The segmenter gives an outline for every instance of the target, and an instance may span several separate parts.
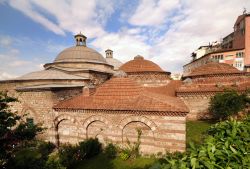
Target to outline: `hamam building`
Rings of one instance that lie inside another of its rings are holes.
[[[75,36],[76,41],[76,45],[66,49],[61,52],[52,63],[48,63],[44,65],[45,70],[29,73],[17,78],[0,82],[0,90],[8,90],[9,94],[18,98],[19,102],[13,104],[12,108],[22,115],[28,114],[27,118],[30,122],[41,123],[47,128],[45,134],[38,136],[43,139],[60,145],[64,143],[76,143],[87,138],[96,137],[105,144],[109,142],[113,142],[122,145],[126,144],[127,140],[134,141],[137,137],[137,129],[142,130],[141,147],[142,153],[153,153],[169,151],[185,151],[186,127],[186,116],[188,112],[188,108],[181,99],[177,98],[174,93],[176,87],[179,83],[172,82],[169,77],[170,73],[164,71],[156,64],[139,56],[121,66],[121,63],[113,58],[113,52],[110,50],[106,50],[106,58],[96,51],[87,47],[86,38],[82,33]]]

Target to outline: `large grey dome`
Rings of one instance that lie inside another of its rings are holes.
[[[107,63],[105,59],[101,54],[94,50],[85,46],[81,45],[79,46],[75,46],[68,48],[64,50],[60,53],[59,54],[54,61],[55,62],[92,62]]]

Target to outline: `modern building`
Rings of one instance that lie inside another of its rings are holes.
[[[200,66],[212,61],[217,62],[229,64],[235,67],[239,70],[244,71],[250,71],[250,14],[246,13],[241,14],[243,15],[238,16],[238,17],[234,25],[234,29],[232,33],[223,38],[223,40],[220,46],[215,50],[205,53],[203,56],[194,58],[191,62],[183,66],[183,71],[184,75],[185,75],[189,73],[194,69]]]

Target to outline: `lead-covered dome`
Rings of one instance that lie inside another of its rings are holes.
[[[59,54],[54,61],[54,63],[63,62],[93,62],[106,63],[106,61],[104,57],[99,53],[93,49],[87,47],[86,45],[86,41],[87,37],[80,33],[74,36],[76,41],[76,46],[71,47],[64,50],[60,53]]]
[[[151,61],[147,60],[146,60],[141,56],[137,55],[139,56],[134,57],[134,60],[129,61],[124,64],[120,67],[120,71],[121,70],[127,73],[138,72],[164,72],[158,65]]]
[[[82,45],[76,46],[75,46],[68,48],[64,50],[60,53],[59,54],[54,61],[55,62],[95,62],[106,63],[106,61],[104,57],[99,53],[93,49],[87,47]]]

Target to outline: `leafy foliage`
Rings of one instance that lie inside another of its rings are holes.
[[[99,154],[102,150],[102,146],[100,142],[99,142],[97,138],[93,139],[94,138],[91,138],[87,140],[79,143],[79,149],[78,153],[80,158],[83,160],[83,159],[87,159]]]
[[[52,152],[55,147],[52,143],[50,143],[39,141],[35,141],[30,144],[27,144],[26,147],[23,147],[18,150],[19,151],[14,152],[14,154],[11,158],[7,164],[7,168],[10,169],[17,169],[15,168],[24,169],[45,169],[46,167],[45,165],[50,153]]]
[[[183,169],[190,168],[197,169],[195,168],[220,169],[229,168],[239,169],[250,168],[250,120],[248,117],[246,120],[242,121],[231,120],[217,123],[208,130],[208,137],[204,141],[204,143],[198,146],[191,144],[190,147],[186,153],[180,154],[168,155],[157,163],[151,169],[156,166],[160,169],[177,168]]]
[[[243,110],[246,106],[249,101],[249,97],[248,99],[247,94],[248,93],[240,94],[233,90],[228,90],[222,93],[218,93],[213,97],[211,98],[210,103],[210,110],[214,115],[215,118],[225,118],[229,116],[237,113]]]
[[[4,167],[13,154],[13,152],[18,150],[19,149],[23,142],[28,141],[34,139],[37,134],[43,130],[39,125],[31,125],[22,120],[22,117],[12,112],[10,108],[10,104],[17,101],[17,99],[9,96],[8,97],[7,93],[0,92],[0,167]]]
[[[102,150],[102,146],[100,142],[99,142],[97,138],[94,139],[92,138],[89,139],[79,143],[78,145],[66,145],[62,146],[59,150],[59,155],[60,163],[64,166],[68,168],[71,168],[77,164],[75,163],[77,163],[86,159],[88,159],[99,154]]]
[[[108,158],[112,159],[116,157],[117,155],[117,149],[115,145],[111,143],[110,143],[105,147],[104,152],[104,153]]]
[[[127,138],[127,147],[123,148],[121,151],[120,155],[121,159],[126,160],[130,158],[134,159],[140,156],[140,152],[141,138],[142,133],[141,129],[136,129],[137,133],[137,141],[133,143],[131,143]]]

